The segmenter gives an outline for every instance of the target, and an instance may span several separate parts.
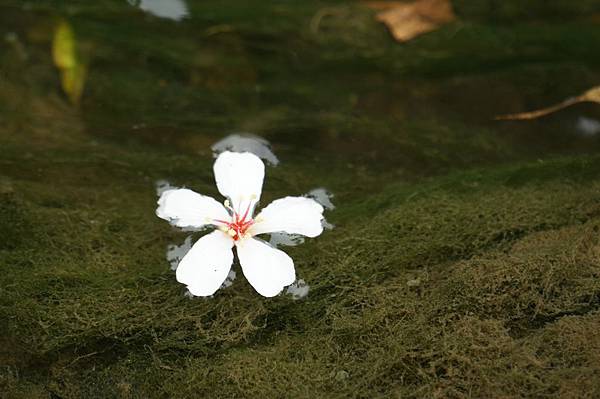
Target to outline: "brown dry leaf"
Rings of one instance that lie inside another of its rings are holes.
[[[600,103],[600,86],[596,86],[576,97],[570,98],[558,104],[545,108],[533,111],[513,114],[502,115],[495,117],[495,120],[529,120],[538,118],[556,112],[572,105],[584,102],[589,102]]]
[[[434,31],[442,25],[453,21],[455,18],[450,0],[418,0],[413,2],[391,1],[369,1],[365,4],[372,9],[379,10],[375,18],[387,26],[395,40],[402,42],[408,41],[422,34]]]

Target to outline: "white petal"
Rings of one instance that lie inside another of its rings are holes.
[[[259,215],[255,218],[256,222],[250,230],[250,234],[255,235],[264,233],[279,232],[284,232],[290,234],[299,234],[310,237],[315,237],[321,234],[323,230],[322,224],[324,207],[312,199],[304,197],[286,197],[274,201],[262,210]]]
[[[192,294],[198,296],[210,296],[220,287],[227,277],[233,261],[233,240],[226,234],[216,229],[215,231],[199,239],[181,261],[176,271],[176,277],[179,282],[187,285]]]
[[[237,252],[243,272],[248,281],[256,290],[260,294],[266,297],[272,297],[280,293],[284,287],[292,284],[295,280],[295,272],[292,259],[285,253],[268,245],[267,243],[253,238],[248,238],[236,244],[237,248]]]
[[[156,211],[157,216],[168,221],[172,224],[179,227],[200,227],[210,224],[214,224],[214,220],[230,220],[229,214],[222,204],[210,197],[201,195],[189,189],[176,189],[164,191],[157,202],[159,206]]]
[[[220,193],[229,198],[235,211],[242,214],[250,206],[250,213],[254,205],[260,198],[264,176],[264,163],[256,155],[246,152],[242,153],[226,152],[220,154],[214,164],[214,171],[216,183]]]

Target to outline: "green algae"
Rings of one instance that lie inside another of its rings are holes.
[[[583,107],[531,124],[497,124],[489,121],[495,115],[561,100],[598,82],[598,54],[591,51],[599,33],[589,14],[595,11],[595,2],[517,3],[455,1],[459,22],[402,46],[392,42],[364,7],[331,1],[316,31],[311,23],[323,7],[322,2],[241,4],[218,10],[207,2],[191,2],[192,21],[178,25],[146,16],[124,2],[41,2],[24,12],[17,3],[0,7],[3,31],[14,30],[18,41],[1,42],[0,63],[7,80],[0,80],[0,394],[7,398],[311,397],[335,398],[420,397],[597,397],[600,393],[599,297],[600,159],[594,154],[599,141],[578,136],[569,127],[580,113],[595,116],[598,110]],[[189,300],[164,259],[166,246],[186,237],[155,217],[155,181],[162,179],[219,198],[212,178],[210,145],[230,129],[254,131],[272,140],[282,165],[268,169],[263,202],[285,195],[300,195],[319,185],[334,191],[337,208],[328,217],[337,227],[299,247],[286,248],[312,291],[300,302],[284,296],[268,300],[258,296],[235,266],[239,278],[212,298]],[[57,72],[52,64],[49,39],[58,16],[71,22],[91,68],[80,109],[71,108],[60,92]]]
[[[555,329],[577,329],[581,320],[591,319],[597,310],[600,289],[598,247],[600,182],[596,176],[581,180],[582,175],[597,175],[600,159],[559,160],[477,173],[454,175],[451,180],[464,182],[463,187],[441,180],[410,188],[422,194],[405,198],[369,219],[351,221],[304,246],[289,249],[302,276],[312,283],[309,298],[298,302],[285,297],[267,301],[257,296],[242,278],[210,300],[187,300],[162,259],[169,230],[153,217],[152,187],[139,193],[118,190],[120,179],[116,178],[105,197],[84,205],[82,201],[65,209],[63,220],[53,220],[56,212],[47,212],[48,204],[22,199],[44,240],[36,246],[16,247],[2,253],[3,264],[22,253],[32,264],[2,275],[2,310],[6,335],[20,344],[10,348],[2,384],[18,397],[19,390],[41,390],[39,383],[60,397],[250,396],[337,397],[378,395],[458,397],[556,395],[563,389],[583,389],[569,386],[562,376],[597,370],[596,357],[581,354],[581,347],[560,345],[561,359],[574,358],[554,373],[545,372],[555,353],[539,336],[563,337]],[[121,205],[117,221],[114,205],[140,201],[136,206]],[[392,189],[380,196],[401,195]],[[46,194],[61,202],[51,188]],[[598,345],[591,333],[589,345]],[[93,174],[102,179],[100,167]]]

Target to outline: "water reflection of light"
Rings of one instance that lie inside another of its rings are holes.
[[[327,210],[332,210],[336,208],[331,199],[335,196],[324,188],[317,188],[308,192],[306,196],[312,198],[320,204]]]
[[[172,244],[167,246],[167,251],[166,256],[167,260],[170,264],[172,270],[176,270],[178,265],[181,260],[187,253],[191,248],[193,244],[191,235],[185,239],[184,243],[180,245]]]
[[[323,206],[327,210],[331,210],[335,209],[335,206],[331,200],[334,196],[333,194],[324,188],[318,188],[312,190],[306,194],[307,197],[312,198],[317,202]],[[327,221],[324,217],[322,223],[323,228],[327,230],[332,230],[335,226]]]
[[[219,141],[211,147],[215,157],[220,153],[225,151],[240,152],[249,152],[268,162],[270,164],[274,166],[279,165],[279,160],[272,151],[268,141],[260,137],[246,133],[239,133],[230,135]]]
[[[228,287],[232,285],[236,277],[237,276],[235,271],[232,268],[229,272],[227,277],[221,286],[221,288],[220,289]]]
[[[286,288],[286,294],[292,295],[292,299],[296,300],[301,299],[307,296],[311,287],[302,279],[299,279],[291,285]]]
[[[577,119],[576,128],[577,132],[581,135],[587,137],[592,137],[597,135],[600,131],[600,121],[594,119],[581,116]]]
[[[269,244],[276,248],[280,246],[296,246],[302,244],[305,240],[303,236],[294,234],[280,233],[272,233],[270,239]]]
[[[184,0],[127,0],[131,5],[136,6],[145,11],[153,15],[161,18],[165,18],[177,21],[181,20],[189,15],[188,6]]]

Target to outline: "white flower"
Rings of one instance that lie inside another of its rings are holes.
[[[214,231],[200,238],[183,258],[176,271],[177,280],[186,285],[192,294],[198,296],[211,296],[225,280],[233,262],[233,247],[237,247],[237,253],[244,275],[257,292],[266,297],[273,297],[296,280],[293,260],[285,253],[254,237],[260,234],[279,232],[315,237],[322,233],[323,207],[312,199],[304,197],[286,197],[274,201],[253,218],[254,208],[260,198],[264,176],[264,164],[258,157],[250,153],[223,152],[216,160],[213,168],[218,191],[228,199],[222,204],[210,197],[202,195],[188,189],[172,189],[163,192],[158,201],[157,215],[176,226],[197,228],[209,225],[216,227]]]

